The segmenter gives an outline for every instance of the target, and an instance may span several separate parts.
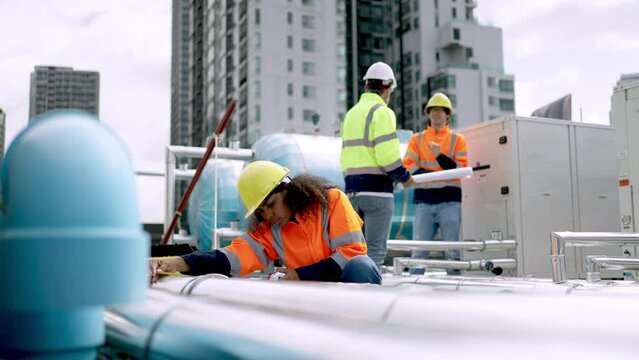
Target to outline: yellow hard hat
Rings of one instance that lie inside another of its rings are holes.
[[[238,181],[238,190],[241,198],[247,209],[246,217],[248,218],[261,204],[267,197],[286,177],[290,171],[289,169],[270,161],[254,161],[246,166],[240,175]]]
[[[430,98],[425,108],[426,113],[427,115],[431,107],[441,107],[449,110],[447,114],[451,114],[453,110],[451,101],[450,100],[445,94],[438,92],[437,92]]]

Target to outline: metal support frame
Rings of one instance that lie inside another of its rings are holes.
[[[639,233],[591,232],[552,232],[550,238],[550,251],[553,280],[554,283],[562,283],[567,281],[566,271],[565,248],[567,244],[579,246],[606,245],[616,245],[620,246],[633,245],[639,245]]]
[[[516,269],[516,259],[488,259],[460,261],[450,260],[442,260],[420,259],[404,258],[398,257],[393,259],[393,275],[398,276],[402,275],[404,267],[411,267],[445,269],[449,269],[473,271],[492,271],[496,268],[499,267],[503,269]]]
[[[610,257],[598,255],[591,255],[586,257],[587,272],[586,281],[591,283],[596,282],[601,280],[601,269],[628,270],[639,270],[639,258],[624,258]]]

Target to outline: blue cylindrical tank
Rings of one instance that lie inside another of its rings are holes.
[[[36,118],[10,145],[0,170],[2,202],[0,228],[0,325],[0,358],[18,358],[95,359],[97,347],[104,342],[103,309],[106,304],[120,304],[143,300],[147,286],[149,238],[140,225],[135,189],[134,174],[129,157],[121,141],[92,115],[77,111],[56,111]]]
[[[212,232],[214,224],[215,209],[215,179],[217,173],[217,227],[230,227],[232,222],[241,222],[244,218],[245,211],[240,199],[237,188],[238,179],[245,162],[237,160],[211,159],[207,163],[198,182],[191,195],[188,207],[188,220],[191,233],[197,236],[199,249],[204,251],[212,249]]]

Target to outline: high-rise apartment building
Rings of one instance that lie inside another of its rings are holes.
[[[4,154],[5,143],[6,123],[6,114],[0,107],[0,160],[3,158]]]
[[[34,71],[31,76],[29,121],[38,115],[52,110],[63,109],[74,109],[83,110],[99,116],[99,73],[94,71],[77,71],[69,67],[43,66],[36,66]]]
[[[171,121],[170,144],[174,145],[193,146],[192,133],[191,110],[189,98],[191,93],[189,77],[190,75],[190,30],[191,18],[189,0],[172,0],[172,48],[171,71]]]
[[[514,77],[504,72],[501,28],[479,25],[473,14],[477,0],[465,0],[189,0],[190,21],[196,22],[189,26],[189,59],[190,92],[189,97],[191,130],[204,137],[212,132],[231,99],[237,98],[239,103],[234,120],[227,132],[227,138],[240,140],[243,147],[249,146],[265,134],[276,132],[335,134],[345,113],[358,99],[363,90],[362,78],[368,66],[377,61],[385,61],[395,69],[398,86],[389,105],[396,111],[399,128],[422,129],[426,119],[422,112],[423,105],[434,92],[441,91],[450,96],[455,108],[452,126],[462,127],[514,112]],[[204,116],[196,116],[201,109]]]

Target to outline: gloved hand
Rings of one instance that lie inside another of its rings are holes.
[[[430,142],[429,147],[430,150],[436,158],[440,153],[441,151],[441,146],[438,144],[434,142]]]

